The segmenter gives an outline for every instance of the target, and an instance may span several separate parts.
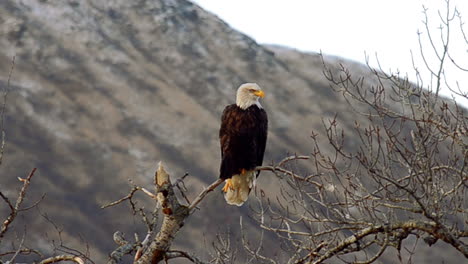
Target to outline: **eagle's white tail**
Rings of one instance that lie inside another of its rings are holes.
[[[233,175],[230,180],[231,186],[224,194],[225,199],[228,204],[233,205],[241,206],[248,198],[250,192],[254,185],[255,179],[255,171],[247,171],[246,173],[242,174]]]

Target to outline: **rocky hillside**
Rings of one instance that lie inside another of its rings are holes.
[[[5,90],[11,59],[15,55],[15,66],[8,95],[4,126],[6,137],[5,153],[1,167],[0,188],[12,197],[19,187],[16,177],[26,176],[33,167],[38,167],[28,198],[31,205],[45,193],[45,198],[36,209],[29,211],[17,224],[26,226],[30,245],[38,245],[44,250],[52,250],[58,227],[65,245],[85,250],[88,244],[92,259],[101,264],[113,247],[112,233],[120,229],[129,235],[145,231],[138,216],[132,216],[127,205],[101,210],[100,206],[126,195],[130,189],[129,178],[138,185],[150,186],[157,162],[162,160],[175,178],[190,173],[187,184],[191,197],[216,178],[220,159],[218,137],[219,121],[223,107],[235,101],[235,89],[244,82],[258,82],[267,94],[263,104],[270,117],[269,139],[265,159],[267,163],[281,159],[288,153],[307,153],[311,145],[309,138],[311,130],[321,128],[321,118],[331,116],[338,112],[343,120],[352,120],[354,116],[339,95],[332,92],[322,74],[322,63],[318,54],[306,54],[279,47],[263,46],[232,28],[212,14],[185,0],[40,1],[18,0],[2,0],[0,6],[0,87]],[[176,242],[177,247],[203,252],[204,244],[199,242],[203,236],[211,244],[212,232],[238,228],[239,215],[247,215],[248,207],[226,207],[221,193],[215,192],[202,204],[202,210],[191,219]],[[266,190],[276,190],[265,172],[258,184]],[[364,66],[347,62],[355,73],[368,74]],[[8,208],[0,207],[1,216]],[[338,58],[326,58],[332,63]]]

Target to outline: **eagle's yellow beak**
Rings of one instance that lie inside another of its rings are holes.
[[[253,94],[259,97],[264,98],[265,94],[262,90],[258,90],[253,93]]]

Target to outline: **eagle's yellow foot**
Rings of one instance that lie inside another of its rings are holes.
[[[223,192],[227,192],[229,189],[233,189],[233,186],[231,182],[231,179],[226,179],[225,184],[225,185],[222,189]]]

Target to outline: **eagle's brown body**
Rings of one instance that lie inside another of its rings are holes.
[[[221,155],[220,178],[227,179],[225,189],[224,187],[226,201],[230,204],[241,206],[247,199],[256,176],[260,173],[253,171],[255,167],[262,165],[266,144],[267,137],[268,119],[265,111],[258,102],[258,95],[251,104],[246,104],[238,103],[227,106],[223,112],[219,134],[221,149]],[[260,97],[263,97],[263,92],[258,88],[257,90],[249,89],[245,91],[253,94],[258,93]],[[239,89],[238,98],[241,91],[242,85]]]
[[[253,105],[244,110],[239,108],[235,103],[226,107],[223,113],[220,131],[219,134],[221,146],[221,155],[222,159],[220,171],[220,178],[227,179],[236,174],[240,174],[243,169],[248,171],[262,165],[264,153],[266,145],[268,120],[265,110]]]

